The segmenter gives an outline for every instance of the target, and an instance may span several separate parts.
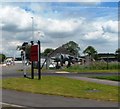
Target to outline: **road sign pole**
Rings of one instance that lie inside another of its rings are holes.
[[[34,79],[34,61],[32,61],[31,64],[31,78]],[[31,41],[31,45],[34,45],[33,42],[34,41]]]
[[[39,39],[38,42],[38,79],[41,79],[41,47]]]

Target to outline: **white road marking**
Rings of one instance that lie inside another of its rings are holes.
[[[69,73],[71,72],[61,71],[59,71],[57,72],[55,73]]]
[[[9,105],[13,107],[26,107],[24,106],[23,106],[12,104],[0,102],[0,105]]]

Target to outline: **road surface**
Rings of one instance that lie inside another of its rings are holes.
[[[2,102],[14,105],[25,107],[58,107],[118,107],[118,103],[116,102],[99,101],[86,99],[74,98],[59,96],[49,95],[35,94],[23,92],[14,91],[12,90],[7,90],[3,89],[2,92]],[[77,74],[69,73],[65,73],[59,74],[61,73],[50,72],[52,73],[42,73],[42,76],[65,76],[70,78],[79,79],[89,80],[91,80],[86,77],[88,76],[103,76],[114,75],[118,75],[115,73],[81,73]],[[23,68],[22,64],[16,64],[15,66],[3,67],[2,68],[2,73],[1,75],[3,79],[9,77],[23,77],[23,72],[19,72],[16,70],[19,70]],[[93,82],[97,82],[96,81],[92,79],[91,81]],[[30,76],[29,73],[26,75]]]
[[[54,71],[52,72],[48,73],[50,72],[45,72],[41,74],[44,76],[61,76],[74,77],[74,76],[77,77],[83,77],[98,76],[107,76],[118,75],[118,73],[113,73],[115,72],[111,73],[81,73],[83,72],[79,73],[57,73]],[[17,64],[13,66],[3,67],[2,68],[2,74],[1,72],[0,76],[2,76],[2,78],[11,77],[23,77],[23,72],[17,70],[23,70],[23,65],[21,64]],[[28,76],[30,76],[30,73],[27,73]],[[36,73],[35,73],[36,75],[38,74]]]
[[[21,92],[8,90],[3,90],[2,97],[2,102],[6,102],[7,103],[19,105],[25,107],[117,107],[118,105],[118,103],[103,101],[99,101],[87,99],[72,98],[68,97],[58,96],[50,95],[34,94],[25,92]]]

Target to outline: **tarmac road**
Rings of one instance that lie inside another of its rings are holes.
[[[60,76],[75,77],[83,77],[98,76],[107,76],[118,75],[118,73],[113,73],[115,72],[111,73],[55,73],[54,71],[52,72],[48,73],[50,72],[45,72],[41,74],[44,76]],[[23,69],[23,65],[21,64],[16,64],[16,65],[4,67],[2,67],[2,74],[1,72],[0,76],[2,76],[2,78],[11,77],[23,77],[23,72],[18,72],[18,70],[22,70]],[[30,73],[27,73],[28,76],[30,76]],[[36,72],[35,74],[37,75]]]
[[[87,99],[72,98],[68,97],[58,96],[50,95],[34,94],[25,92],[21,92],[8,90],[3,90],[2,97],[2,102],[4,102],[17,105],[28,107],[118,107],[118,103],[103,101],[99,101]]]
[[[88,81],[90,82],[94,82],[102,84],[112,85],[114,86],[118,86],[118,82],[105,80],[95,79],[89,78],[87,77],[96,76],[109,76],[116,75],[117,77],[118,73],[65,73],[67,72],[63,73],[65,72],[60,73],[56,73],[55,71],[51,72],[44,72],[43,71],[42,76],[62,76],[71,78],[75,79]],[[15,77],[23,77],[23,71],[22,72],[17,70],[23,70],[23,66],[22,64],[16,64],[16,65],[4,67],[2,67],[2,75],[1,73],[2,77],[1,75],[2,78]],[[26,76],[31,77],[31,74],[29,73],[26,74],[28,75]],[[36,77],[38,75],[36,71],[35,73]],[[30,67],[31,66],[27,67],[30,68]]]
[[[24,92],[20,92],[16,91],[8,90],[3,89],[2,92],[2,102],[5,103],[18,105],[28,107],[118,107],[118,103],[112,102],[103,101],[89,100],[87,99],[71,98],[59,96],[48,95],[36,94],[28,93]],[[42,73],[43,76],[64,76],[72,78],[79,79],[82,77],[86,78],[88,76],[103,76],[114,75],[118,75],[115,73],[83,73],[77,74],[67,73],[63,73],[61,74],[53,72],[51,73]],[[2,68],[2,78],[13,77],[23,77],[23,72],[16,72],[16,70],[21,69],[22,69],[22,64],[16,64],[15,66],[3,67]]]
[[[118,82],[105,80],[93,79],[87,77],[96,76],[109,76],[116,75],[117,77],[118,73],[67,73],[61,72],[63,73],[57,73],[54,71],[52,72],[46,72],[42,73],[42,76],[62,76],[71,78],[80,80],[84,80],[86,81],[99,83],[104,84],[116,86],[118,86]],[[23,65],[21,64],[17,64],[15,65],[6,67],[2,67],[2,78],[15,77],[23,77],[23,72],[17,71],[23,69]],[[29,73],[26,74],[28,75],[26,76],[31,77],[31,74]],[[37,76],[37,74],[35,71],[35,75]],[[29,67],[30,69],[30,66]]]

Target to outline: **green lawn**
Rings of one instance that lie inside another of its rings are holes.
[[[115,81],[120,81],[120,76],[99,76],[97,77],[91,77],[93,78],[102,79]]]
[[[118,101],[118,87],[114,86],[105,85],[83,81],[68,78],[62,77],[58,77],[46,76],[41,78],[43,79],[41,80],[34,79],[34,80],[26,78],[11,78],[3,79],[2,82],[2,88],[7,89],[11,89],[20,91],[24,91],[33,93],[48,94],[53,95],[57,95],[71,97],[83,98],[99,100],[116,101]]]

